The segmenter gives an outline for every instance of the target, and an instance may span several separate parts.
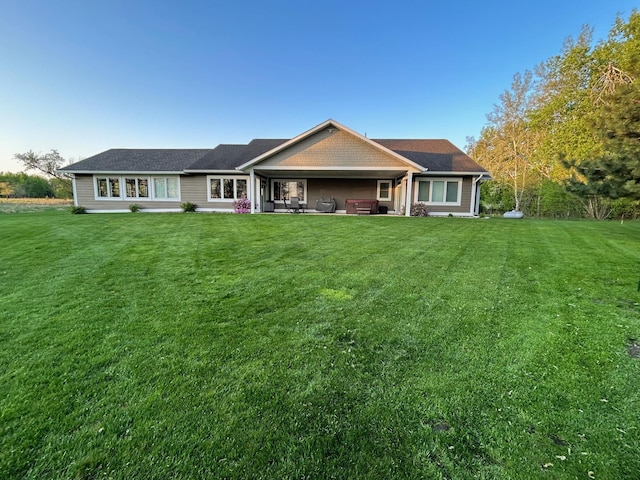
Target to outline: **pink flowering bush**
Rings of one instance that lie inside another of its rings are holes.
[[[233,206],[235,214],[236,213],[250,213],[251,211],[251,202],[247,199],[246,195],[244,195],[239,199],[233,202]]]

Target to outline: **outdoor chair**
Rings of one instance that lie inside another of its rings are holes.
[[[304,213],[304,204],[299,201],[299,197],[291,197],[290,199],[291,205],[290,209],[294,212],[292,213]]]
[[[287,213],[294,213],[294,210],[293,212],[292,208],[291,204],[288,204],[286,200],[286,198],[284,198],[283,201],[286,212]]]

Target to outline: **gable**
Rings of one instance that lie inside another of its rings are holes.
[[[338,169],[351,168],[355,169],[368,168],[391,168],[407,169],[407,163],[366,142],[361,140],[346,132],[338,129],[331,128],[322,130],[273,154],[259,163],[255,168],[271,168],[275,167],[304,169],[309,168],[316,169],[329,168]]]

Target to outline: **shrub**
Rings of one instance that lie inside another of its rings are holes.
[[[182,210],[185,213],[189,213],[196,212],[197,206],[197,205],[191,202],[184,202],[180,205]]]
[[[237,213],[250,213],[251,211],[251,203],[249,199],[247,199],[246,195],[243,195],[242,198],[235,201],[233,203],[234,212]]]
[[[131,213],[134,213],[139,212],[140,208],[141,208],[140,205],[136,204],[132,204],[128,207]]]
[[[428,211],[427,206],[423,203],[416,203],[411,205],[411,209],[410,212],[411,216],[424,217],[428,216]]]
[[[86,214],[87,212],[85,207],[81,206],[71,206],[70,208],[70,212],[73,214]]]

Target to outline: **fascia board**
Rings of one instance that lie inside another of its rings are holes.
[[[179,175],[184,174],[184,171],[125,171],[119,170],[107,171],[85,170],[80,170],[68,171],[64,170],[61,172],[68,174],[79,174],[102,175],[166,175]]]

